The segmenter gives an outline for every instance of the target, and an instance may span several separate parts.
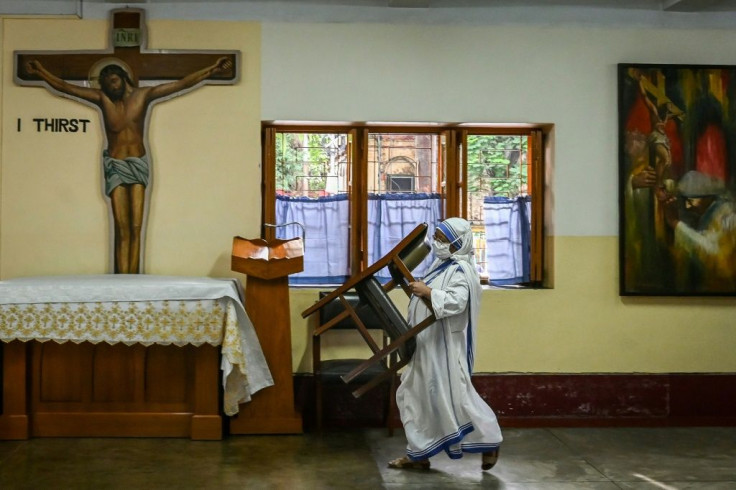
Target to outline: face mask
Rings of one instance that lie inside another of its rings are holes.
[[[451,254],[450,249],[450,244],[446,242],[441,242],[437,240],[433,240],[432,244],[432,248],[435,255],[438,259],[443,260],[449,258]]]

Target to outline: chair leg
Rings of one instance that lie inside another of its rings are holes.
[[[322,433],[323,419],[323,400],[322,402],[323,389],[320,375],[314,375],[315,391],[315,409],[316,427],[318,433]]]
[[[315,404],[315,420],[318,434],[322,432],[323,416],[323,392],[321,372],[321,337],[318,335],[313,335],[312,340],[312,351],[313,373]]]

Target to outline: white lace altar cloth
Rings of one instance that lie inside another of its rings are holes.
[[[35,340],[39,341],[104,343],[183,345],[189,344],[197,346],[205,343],[221,347],[221,363],[225,415],[236,415],[240,404],[249,401],[253,393],[274,383],[252,324],[244,309],[240,284],[234,279],[140,275],[106,274],[102,275],[31,277],[0,281],[0,342]]]

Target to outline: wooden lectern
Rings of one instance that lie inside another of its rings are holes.
[[[274,385],[263,389],[254,394],[251,401],[240,406],[239,413],[230,419],[230,434],[292,434],[303,433],[301,415],[295,410],[292,363],[288,275],[303,271],[303,240],[299,238],[287,240],[276,239],[268,241],[261,239],[246,239],[234,236],[231,263],[231,270],[247,274],[245,293],[245,308],[257,334],[265,357],[274,380]]]

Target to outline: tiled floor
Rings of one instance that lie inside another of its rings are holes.
[[[0,441],[0,489],[301,489],[456,489],[465,488],[570,490],[583,489],[736,490],[736,428],[694,428],[507,429],[498,465],[489,472],[480,471],[480,455],[470,454],[459,460],[451,460],[442,454],[432,458],[432,469],[428,471],[393,470],[386,467],[386,461],[404,454],[405,438],[400,430],[391,438],[381,429],[325,432],[321,435],[310,433],[299,436],[233,436],[219,442],[202,442],[179,439],[34,439],[26,441]]]

